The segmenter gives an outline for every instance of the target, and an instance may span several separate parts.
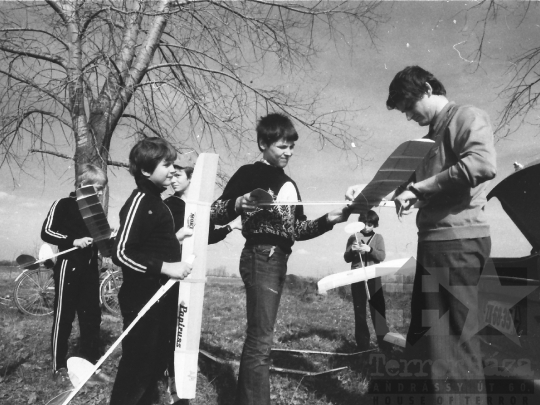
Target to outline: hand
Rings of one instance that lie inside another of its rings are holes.
[[[187,237],[191,237],[193,234],[193,230],[189,228],[182,227],[176,234],[176,236],[179,242],[181,242]]]
[[[258,199],[252,197],[250,193],[248,193],[244,195],[237,198],[235,205],[235,210],[237,213],[250,212],[255,211],[253,210],[257,209]]]
[[[363,243],[359,245],[359,249],[358,250],[362,253],[367,253],[371,251],[371,247],[368,245]]]
[[[178,279],[182,280],[190,274],[192,270],[192,264],[184,262],[168,263],[164,262],[161,271],[161,273],[168,276],[173,279]]]
[[[355,243],[354,241],[351,247],[351,250],[356,251],[360,251],[360,247],[359,243],[355,241]]]
[[[233,231],[235,229],[242,230],[242,221],[240,216],[233,221],[229,223],[229,225]]]
[[[347,190],[345,196],[346,200],[350,201],[354,201],[356,197],[360,194],[364,187],[364,185],[353,185],[355,186],[350,186]]]
[[[82,237],[84,238],[76,239],[73,242],[73,246],[80,248],[86,248],[86,247],[91,245],[93,241],[94,240],[90,237]]]
[[[393,199],[396,206],[396,212],[399,219],[403,215],[407,215],[412,212],[411,208],[412,208],[418,199],[411,191],[406,190]]]
[[[335,224],[347,221],[351,213],[351,208],[350,206],[346,206],[344,207],[335,209],[327,214],[328,216],[328,222],[331,224]]]
[[[116,225],[111,226],[111,233],[110,237],[111,239],[115,238],[117,234],[119,229],[119,225],[118,224],[114,224]]]

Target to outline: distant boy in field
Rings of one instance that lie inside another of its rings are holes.
[[[100,356],[99,348],[101,315],[99,289],[98,250],[92,243],[92,239],[80,213],[76,198],[76,192],[71,192],[69,197],[58,200],[53,203],[43,224],[41,238],[47,243],[58,246],[60,252],[76,247],[80,248],[61,256],[54,266],[55,294],[52,339],[53,379],[63,381],[68,380],[66,360],[68,349],[68,342],[75,316],[77,313],[80,329],[80,356],[95,364]],[[93,185],[97,193],[101,194],[108,181],[106,173],[98,167],[90,164],[85,164],[80,168],[75,187]]]
[[[120,211],[120,228],[116,238],[113,259],[114,263],[122,267],[123,283],[119,293],[119,300],[125,330],[135,318],[138,313],[149,300],[169,278],[182,279],[191,272],[191,265],[181,261],[180,245],[175,233],[173,218],[170,211],[161,198],[161,194],[171,183],[174,173],[173,163],[177,155],[173,147],[166,141],[161,138],[147,138],[138,142],[132,149],[129,156],[130,172],[134,177],[137,186]],[[157,393],[157,382],[162,377],[167,366],[167,361],[174,346],[170,332],[170,322],[176,315],[176,303],[173,295],[169,290],[142,318],[122,342],[122,354],[111,396],[110,405],[150,405]]]
[[[273,113],[260,119],[256,128],[258,145],[263,155],[261,161],[241,167],[231,178],[224,190],[223,194],[212,206],[211,219],[217,224],[226,224],[241,214],[242,218],[242,233],[246,241],[240,260],[240,272],[246,288],[247,312],[247,334],[241,359],[235,405],[270,405],[269,360],[276,317],[287,270],[287,263],[294,241],[314,238],[332,229],[334,224],[345,221],[348,216],[348,209],[337,209],[316,220],[307,220],[302,205],[293,204],[263,207],[257,207],[258,200],[250,193],[258,187],[269,193],[275,201],[300,201],[300,196],[296,183],[283,172],[293,152],[298,135],[290,119],[284,115]]]
[[[344,259],[347,263],[351,263],[351,268],[362,272],[362,267],[377,264],[383,261],[386,257],[384,239],[381,234],[375,233],[375,228],[379,227],[379,215],[374,211],[369,209],[366,213],[362,213],[359,217],[359,221],[364,222],[366,226],[360,232],[349,237],[344,255]],[[386,320],[385,300],[380,276],[367,281],[370,298],[369,302],[371,317],[380,351],[391,351],[391,345],[383,339],[389,331]],[[365,281],[351,284],[355,322],[355,337],[358,350],[365,351],[370,349],[370,332],[367,324],[366,307],[367,295]]]

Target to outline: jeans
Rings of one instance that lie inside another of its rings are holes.
[[[472,239],[420,242],[418,246],[417,265],[411,305],[411,322],[407,337],[407,356],[411,366],[408,371],[414,373],[433,387],[442,382],[453,387],[449,392],[431,392],[426,403],[435,403],[437,396],[452,396],[453,405],[486,404],[485,385],[478,332],[478,283],[491,249],[491,241],[489,237]],[[455,388],[461,382],[461,388]]]
[[[365,288],[365,282],[361,282],[351,284],[351,291],[352,295],[355,320],[355,338],[359,350],[367,350],[370,346],[370,332],[367,324],[366,307],[367,294]],[[382,349],[387,346],[384,341],[384,337],[389,331],[386,321],[385,308],[385,303],[382,285],[380,277],[368,280],[368,287],[371,298],[369,302],[371,316],[375,331],[379,348]],[[362,269],[357,269],[357,271],[362,271]]]
[[[246,338],[241,358],[235,405],[270,405],[270,384],[269,377],[270,355],[274,332],[274,327],[287,270],[287,262],[289,255],[276,246],[267,245],[245,246],[241,254],[240,265],[240,273],[246,289],[247,329]]]

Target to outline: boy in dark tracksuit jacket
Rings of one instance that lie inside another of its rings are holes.
[[[182,279],[190,273],[192,266],[181,261],[180,244],[175,234],[173,218],[170,211],[161,198],[161,194],[170,183],[174,173],[173,163],[176,158],[176,152],[169,143],[161,138],[146,138],[135,145],[130,153],[130,172],[135,178],[137,186],[120,211],[120,228],[116,238],[113,259],[114,263],[122,267],[123,283],[119,293],[119,301],[125,330],[149,300],[169,278]],[[144,315],[122,342],[122,355],[111,396],[110,405],[142,405],[151,404],[156,393],[158,380],[163,376],[170,352],[174,350],[174,343],[170,332],[170,320],[175,317],[176,303],[170,290]]]
[[[318,236],[332,229],[335,223],[343,222],[348,217],[348,210],[337,209],[316,220],[308,220],[304,214],[302,205],[295,204],[266,207],[257,207],[257,199],[250,194],[253,190],[260,188],[269,193],[275,201],[301,201],[295,182],[285,174],[284,170],[293,152],[294,142],[299,138],[289,118],[280,114],[271,114],[260,119],[256,128],[259,148],[263,154],[263,161],[243,166],[231,177],[222,195],[212,206],[211,220],[219,225],[228,223],[239,215],[242,215],[242,234],[247,240],[240,259],[240,272],[246,288],[247,314],[247,335],[242,354],[236,396],[235,405],[270,405],[269,357],[280,299],[286,275],[288,258],[295,240],[307,240]]]
[[[365,222],[365,228],[356,235],[351,235],[347,242],[344,258],[347,263],[351,263],[351,269],[362,271],[362,259],[364,266],[370,266],[384,261],[386,255],[383,236],[374,232],[374,228],[378,227],[380,217],[371,209],[365,214],[359,215],[359,221]],[[389,332],[386,320],[384,295],[380,276],[367,281],[370,297],[369,305],[372,320],[380,350],[386,351],[391,349],[391,344],[383,340],[385,335]],[[370,349],[370,335],[367,323],[366,310],[367,295],[364,281],[351,284],[351,289],[355,319],[355,338],[359,350],[364,351]]]
[[[99,277],[97,247],[92,245],[92,239],[80,213],[74,191],[68,197],[58,200],[53,203],[43,224],[41,235],[42,240],[50,244],[58,246],[59,251],[65,251],[75,246],[80,248],[59,257],[54,267],[55,295],[52,334],[52,348],[53,374],[55,378],[67,379],[67,371],[66,358],[68,350],[68,342],[75,314],[78,315],[80,330],[80,344],[81,356],[94,364],[100,357],[99,349],[101,314],[99,295]],[[77,180],[77,187],[84,185],[94,185],[99,193],[107,184],[107,177],[105,172],[96,166],[86,164],[81,167],[81,173]]]

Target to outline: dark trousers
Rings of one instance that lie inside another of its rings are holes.
[[[370,334],[367,322],[366,306],[367,296],[365,288],[365,282],[360,282],[351,284],[351,291],[352,295],[355,320],[355,338],[359,350],[365,350],[369,349],[370,339]],[[385,303],[382,285],[380,277],[368,280],[368,287],[371,299],[369,302],[371,318],[374,326],[378,344],[381,349],[385,344],[383,338],[389,331],[386,321],[385,312]],[[357,269],[359,272],[363,269]]]
[[[438,397],[445,396],[443,403],[448,403],[451,395],[453,405],[486,404],[485,384],[479,340],[476,334],[478,330],[478,282],[491,249],[491,241],[489,237],[472,239],[422,242],[418,245],[417,265],[411,305],[411,323],[407,337],[407,348],[406,355],[409,365],[407,374],[411,373],[416,377],[426,382],[432,391],[436,387],[451,387],[449,391],[441,391],[426,395],[418,394],[419,404],[422,396],[427,397],[426,404],[437,403]]]
[[[97,266],[89,265],[84,266],[77,264],[72,260],[60,260],[54,267],[55,294],[53,322],[51,340],[53,367],[53,371],[66,367],[69,340],[75,315],[77,314],[80,328],[80,356],[93,363],[99,359],[100,355],[99,349],[100,337],[101,310],[99,299],[99,272]]]
[[[122,355],[111,395],[110,405],[151,405],[157,394],[157,383],[163,376],[174,347],[171,332],[171,320],[175,311],[176,305],[174,301],[175,295],[168,293],[154,304],[150,309],[138,322],[122,341]],[[137,316],[140,308],[131,308],[129,294],[124,294],[124,300],[121,293],[119,297],[125,330]]]
[[[278,247],[267,245],[256,245],[258,246],[245,247],[242,252],[240,262],[240,271],[246,290],[247,328],[246,338],[241,358],[235,405],[270,405],[270,386],[269,377],[270,355],[274,332],[274,327],[287,270],[288,255]]]

